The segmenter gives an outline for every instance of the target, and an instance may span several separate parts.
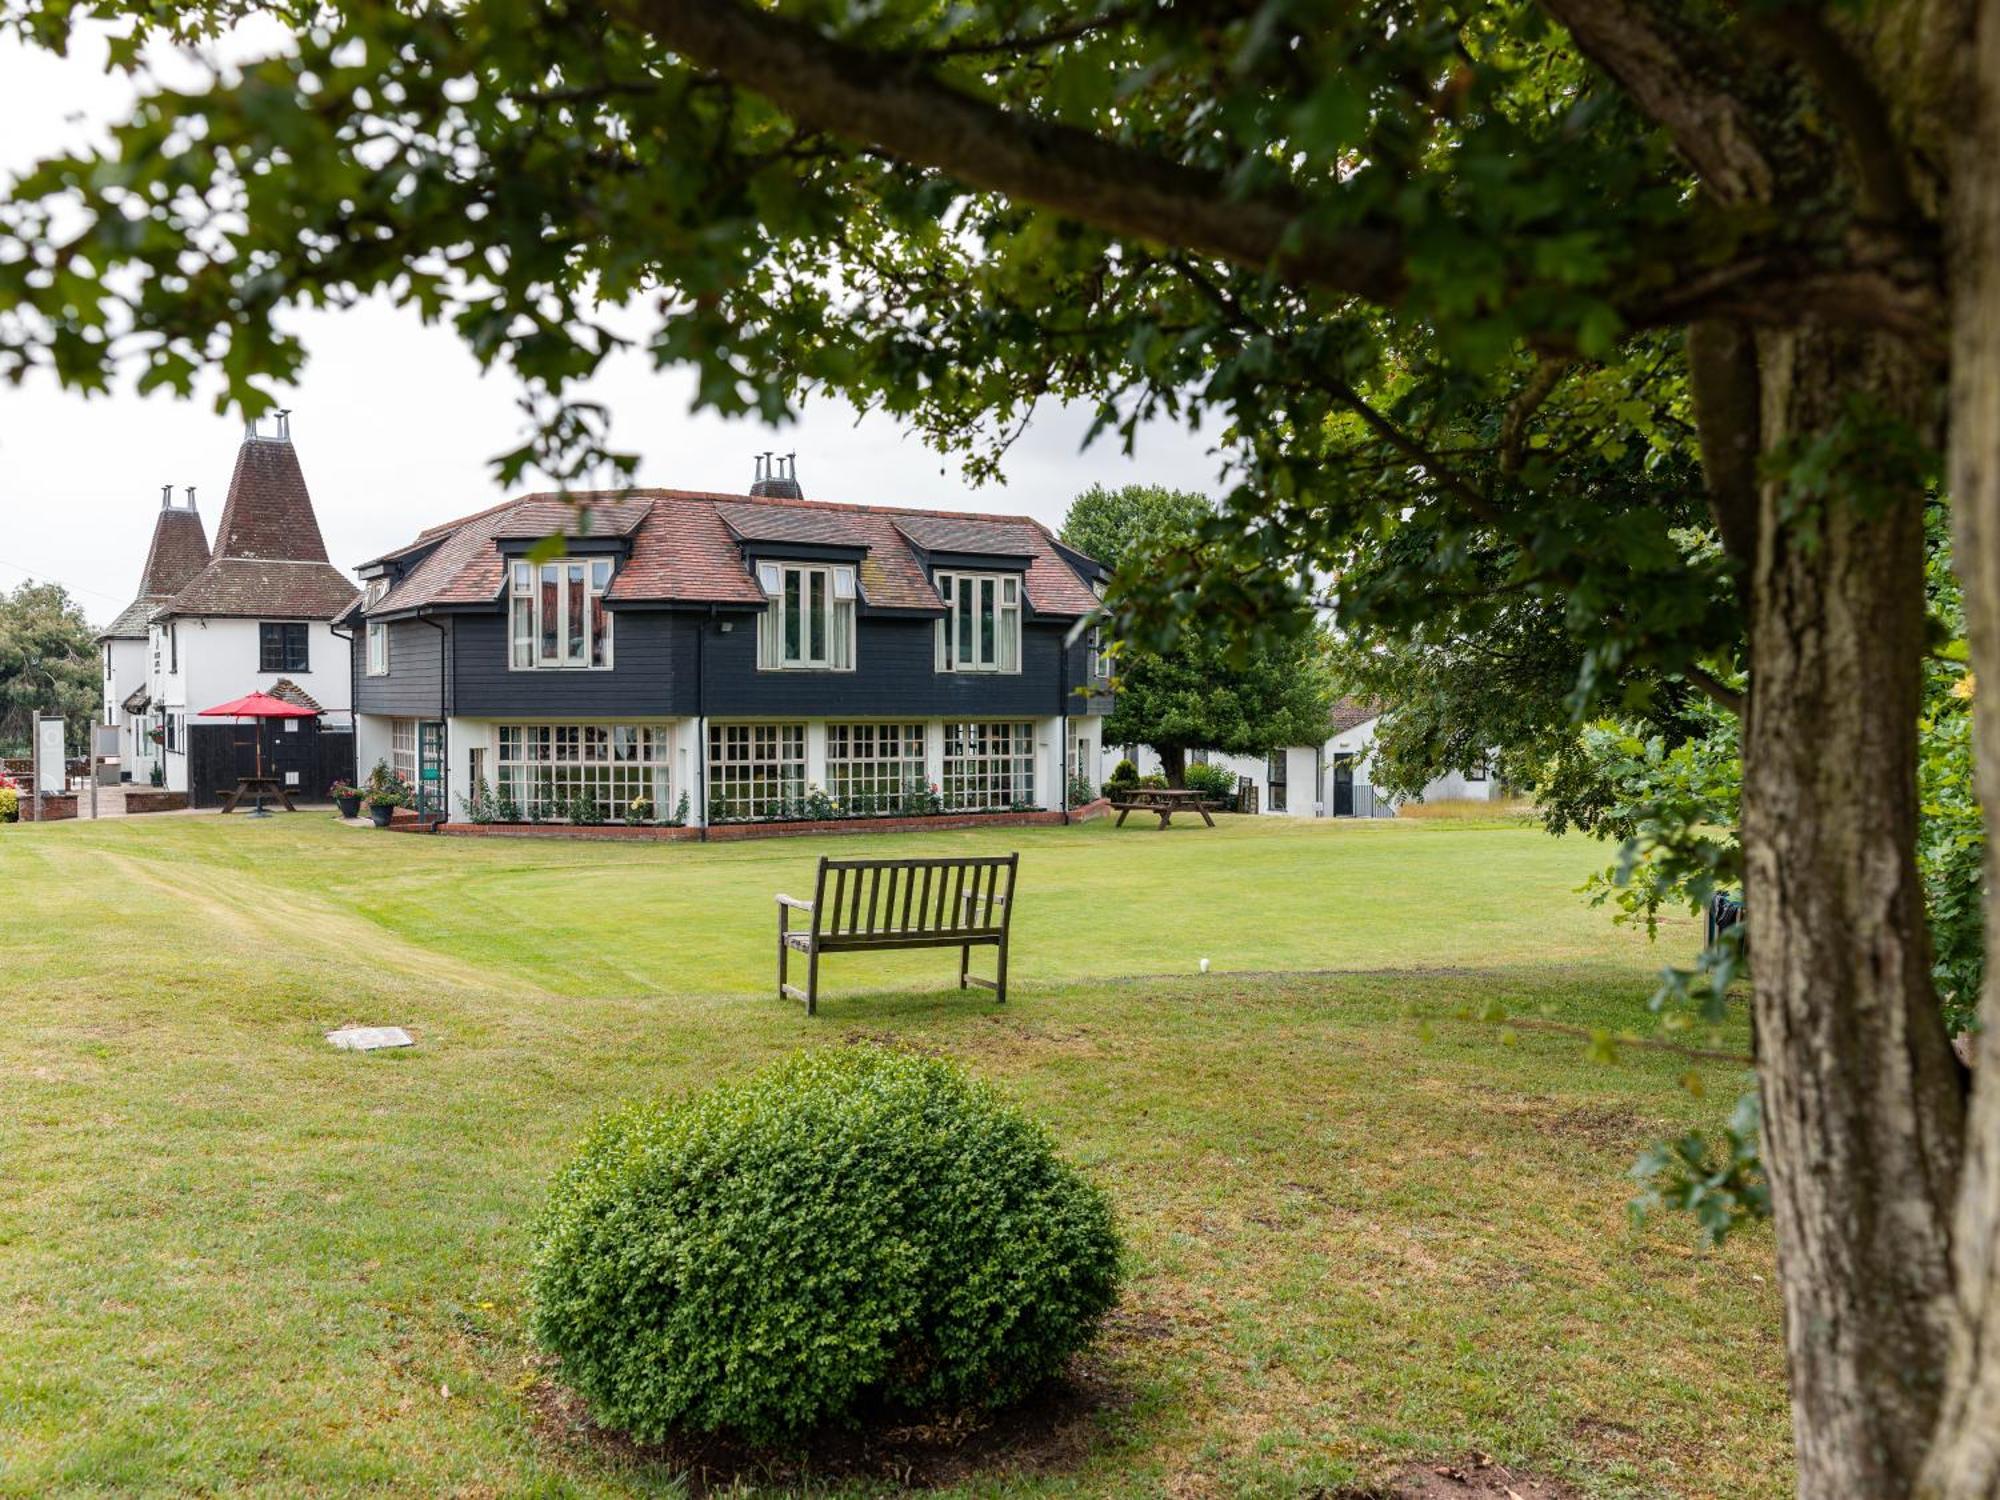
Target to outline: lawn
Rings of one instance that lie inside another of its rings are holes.
[[[1676,1084],[1688,1060],[1640,1046],[1595,1063],[1569,1028],[1637,1026],[1651,971],[1697,937],[1681,922],[1652,949],[1574,892],[1604,850],[1517,826],[1457,822],[1036,829],[678,847],[434,839],[355,831],[307,814],[264,822],[174,817],[0,832],[0,1494],[681,1494],[682,1465],[585,1431],[525,1337],[522,1286],[532,1212],[585,1121],[612,1102],[736,1076],[795,1047],[873,1038],[949,1053],[1017,1097],[1115,1197],[1131,1254],[1125,1302],[1045,1431],[969,1439],[953,1495],[1298,1495],[1477,1452],[1567,1480],[1583,1496],[1778,1495],[1790,1489],[1780,1318],[1765,1232],[1701,1253],[1684,1221],[1629,1225],[1623,1172],[1645,1139],[1722,1115],[1738,1069],[1705,1063],[1706,1099]],[[956,992],[949,956],[829,958],[820,1017],[773,998],[773,891],[807,894],[816,855],[1022,851],[1011,1002]],[[407,1025],[420,1046],[374,1057],[334,1053],[321,1034],[347,1021]],[[784,1489],[800,1472],[794,1459],[734,1475],[742,1490]],[[1496,1003],[1528,1026],[1473,1019]]]

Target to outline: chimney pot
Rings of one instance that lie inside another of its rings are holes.
[[[162,485],[162,510],[171,508],[171,498],[173,487],[170,482]]]
[[[185,490],[187,507],[191,512],[196,510],[196,486],[187,486]]]
[[[289,418],[291,413],[289,409],[278,409],[276,413],[277,429],[277,440],[283,442],[290,442]]]

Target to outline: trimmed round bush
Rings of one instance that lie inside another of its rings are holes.
[[[539,1228],[531,1285],[533,1330],[602,1423],[652,1441],[682,1431],[727,1432],[766,1442],[881,1408],[922,1411],[1001,1405],[1025,1395],[1090,1340],[1116,1296],[1118,1244],[1107,1197],[1058,1156],[1046,1132],[951,1064],[870,1046],[804,1052],[745,1081],[679,1101],[630,1108],[601,1122],[556,1182]]]

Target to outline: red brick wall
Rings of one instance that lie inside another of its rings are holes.
[[[706,830],[707,841],[720,842],[826,833],[849,834],[912,832],[992,826],[1059,826],[1064,820],[1062,812],[1032,811],[894,818],[879,818],[713,825]],[[701,841],[704,832],[701,828],[652,826],[543,824],[472,824],[451,822],[436,829],[450,836],[544,838],[625,841]],[[1109,805],[1100,798],[1069,814],[1073,823],[1105,816]],[[413,817],[398,816],[392,826],[398,831],[424,832]]]
[[[128,815],[136,815],[185,809],[188,805],[187,794],[160,790],[143,790],[128,788],[125,793],[125,809]]]

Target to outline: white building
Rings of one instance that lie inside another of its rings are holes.
[[[150,615],[148,696],[158,727],[166,787],[205,800],[237,773],[220,764],[207,776],[191,767],[190,749],[205,727],[230,726],[230,741],[248,747],[261,734],[267,762],[303,791],[322,796],[316,760],[291,765],[284,750],[317,732],[292,719],[258,727],[202,717],[201,709],[261,691],[308,703],[322,710],[319,728],[352,733],[352,640],[332,626],[358,594],[354,584],[330,564],[289,432],[289,414],[278,414],[276,435],[265,437],[252,422],[238,453],[211,560]]]
[[[1259,812],[1265,815],[1299,817],[1394,817],[1398,811],[1394,799],[1371,783],[1377,727],[1387,705],[1351,698],[1340,699],[1330,715],[1328,739],[1317,745],[1284,747],[1263,758],[1208,753],[1204,759],[1255,785]],[[1423,801],[1458,800],[1489,801],[1500,796],[1498,784],[1489,773],[1470,777],[1454,772],[1434,780],[1423,790]],[[1142,775],[1159,770],[1160,761],[1150,748],[1141,746],[1133,758]]]
[[[99,635],[103,681],[103,723],[118,729],[121,779],[145,783],[161,763],[163,726],[153,700],[149,623],[153,611],[169,601],[210,563],[210,548],[195,506],[193,489],[188,489],[185,507],[173,504],[171,484],[163,487],[161,505],[144,565],[137,597]]]

